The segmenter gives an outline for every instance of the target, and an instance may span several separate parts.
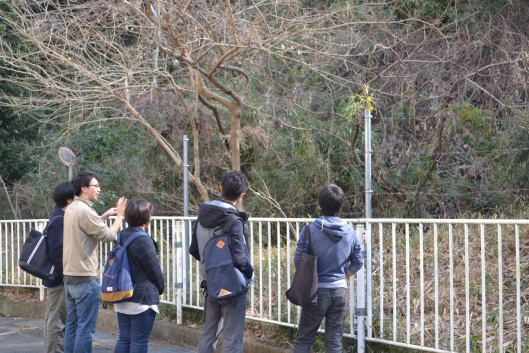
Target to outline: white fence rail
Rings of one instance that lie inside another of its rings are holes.
[[[358,339],[433,352],[529,352],[529,221],[495,220],[370,219],[347,220],[355,226],[366,249],[366,266],[350,284],[350,308],[346,323],[346,336],[355,337],[359,329]],[[299,316],[299,308],[290,304],[283,295],[294,273],[293,256],[298,232],[312,219],[283,219],[251,218],[249,224],[252,262],[255,269],[254,284],[249,292],[248,319],[295,327]],[[162,297],[162,302],[176,305],[177,317],[181,320],[183,307],[202,309],[203,300],[197,263],[187,254],[194,217],[155,217],[149,228],[149,232],[159,244],[160,259],[166,282],[166,290]],[[30,227],[42,228],[47,220],[28,220],[24,221],[0,221],[0,286],[40,287],[41,282],[18,268],[18,255]],[[102,244],[99,251],[101,263],[112,244]]]
[[[476,220],[374,219],[367,224],[366,247],[372,250],[368,255],[366,272],[372,277],[367,282],[367,308],[373,311],[367,315],[367,341],[388,342],[399,346],[414,347],[433,352],[529,352],[529,242],[529,221],[491,220]]]

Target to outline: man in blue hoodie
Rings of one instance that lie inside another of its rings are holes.
[[[348,278],[363,267],[363,256],[361,250],[361,245],[352,227],[338,217],[340,210],[345,198],[343,190],[334,184],[330,184],[323,187],[319,193],[318,202],[323,215],[309,224],[314,255],[318,258],[317,268],[318,272],[318,299],[317,304],[302,308],[299,324],[299,332],[292,353],[310,353],[317,331],[325,317],[325,331],[326,353],[342,353],[342,339],[348,304]],[[309,253],[308,243],[304,245],[304,240],[307,235],[307,226],[301,230],[294,257],[294,262],[297,267],[300,262],[302,253]]]

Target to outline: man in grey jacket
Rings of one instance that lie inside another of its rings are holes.
[[[242,272],[247,279],[251,279],[254,271],[250,261],[247,227],[246,223],[249,215],[239,211],[236,207],[242,200],[248,188],[248,183],[244,174],[239,171],[227,171],[221,179],[221,198],[216,200],[199,204],[199,212],[196,227],[192,234],[192,241],[188,252],[197,260],[203,262],[204,246],[217,229],[221,230],[230,218],[235,216],[238,220],[233,223],[228,231],[230,238],[230,246],[234,266]],[[223,340],[222,353],[242,353],[245,324],[247,297],[245,293],[226,300],[215,300],[206,296],[204,307],[204,320],[197,350],[198,353],[215,353],[219,332],[223,330]]]
[[[292,353],[310,353],[317,331],[325,317],[325,335],[326,353],[342,353],[342,339],[348,304],[348,278],[361,269],[363,262],[363,256],[361,250],[361,245],[352,227],[338,217],[338,215],[345,198],[343,190],[332,183],[323,187],[319,193],[318,202],[323,215],[301,230],[294,257],[294,262],[297,267],[300,262],[302,253],[309,253],[308,244],[304,244],[305,237],[307,237],[307,228],[310,228],[313,252],[318,257],[318,299],[317,304],[302,308],[299,324],[299,332]]]
[[[101,291],[98,273],[98,242],[111,242],[115,240],[122,223],[127,200],[123,197],[118,200],[117,208],[111,208],[100,217],[93,208],[93,202],[97,200],[100,192],[100,187],[97,174],[86,171],[78,174],[72,181],[75,196],[73,201],[65,211],[64,222],[63,265],[64,284],[68,308],[67,318],[64,341],[64,353],[91,353],[93,337],[97,325]],[[110,228],[105,224],[105,220],[111,215],[116,215],[116,219]]]

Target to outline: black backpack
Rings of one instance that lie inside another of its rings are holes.
[[[250,280],[238,269],[234,266],[230,244],[229,230],[234,223],[242,218],[234,216],[226,221],[222,229],[222,234],[215,234],[205,245],[203,253],[203,257],[206,275],[206,281],[208,297],[214,300],[224,300],[246,293],[250,285]]]

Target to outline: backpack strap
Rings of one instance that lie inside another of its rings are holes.
[[[137,238],[141,236],[147,236],[147,233],[144,231],[137,231],[133,233],[132,233],[122,245],[123,247],[127,247],[133,241]],[[120,234],[118,235],[121,235],[121,231]]]
[[[223,226],[223,230],[224,234],[228,234],[229,236],[229,231],[234,223],[238,220],[243,220],[239,216],[232,214],[225,222]]]
[[[42,234],[45,236],[47,236],[47,232],[49,228],[55,220],[56,220],[60,218],[64,218],[61,214],[50,219],[43,231]]]

